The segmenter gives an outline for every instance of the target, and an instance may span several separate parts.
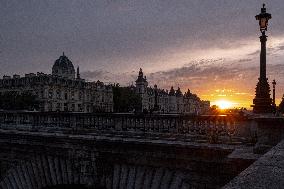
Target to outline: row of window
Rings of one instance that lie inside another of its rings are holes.
[[[73,91],[71,91],[71,95],[69,92],[64,92],[64,93],[60,90],[56,90],[54,95],[54,91],[52,90],[48,90],[48,94],[47,98],[52,99],[54,98],[59,99],[70,100],[68,99],[74,100],[76,99],[81,100],[85,99],[84,96],[83,92],[79,92],[78,94]],[[36,92],[36,95],[40,98],[45,98],[45,95],[44,90],[39,91],[41,92]],[[87,92],[86,99],[87,100],[91,99],[90,98],[90,96]],[[78,98],[75,97],[77,96]]]
[[[50,90],[52,89],[48,90],[48,97],[46,98],[52,99],[54,98],[59,99],[70,100],[68,99],[75,100],[90,100],[91,95],[88,92],[85,96],[84,93],[85,92],[73,92],[75,91],[68,92],[64,92],[64,93],[60,90],[56,90],[54,95],[54,90]],[[104,99],[112,99],[112,95],[108,95],[104,93],[105,94],[97,94],[95,95],[95,99],[97,99],[97,101],[105,102],[109,101]],[[36,95],[40,97],[38,98],[45,98],[44,92],[43,90],[39,92],[36,92]]]
[[[157,102],[160,103],[168,103],[169,99],[167,98],[157,98]],[[149,98],[149,102],[152,103],[150,102],[155,102],[155,97],[151,98]]]
[[[41,84],[51,84],[51,83],[64,85],[67,86],[77,86],[79,87],[86,86],[86,83],[79,81],[75,80],[67,80],[62,78],[44,77],[37,77],[31,76],[33,77],[25,77],[21,78],[13,79],[11,77],[8,79],[4,79],[0,80],[0,85],[16,85],[14,86],[21,85],[28,85],[36,83],[34,82],[38,82]]]
[[[84,105],[82,104],[76,104],[60,103],[48,103],[48,105],[47,110],[50,111],[69,111],[76,112],[74,111],[83,112],[90,112],[91,110],[91,106],[89,105],[86,106],[86,110],[84,110]]]
[[[66,103],[49,103],[48,102],[46,111],[64,111],[69,112],[67,111],[76,112],[91,112],[92,110],[92,106],[90,105],[84,105],[80,103],[78,104],[72,103],[74,104]],[[101,105],[97,105],[93,106],[93,109],[96,110],[101,109],[103,111],[111,112],[112,110],[112,105],[107,105],[103,104]]]

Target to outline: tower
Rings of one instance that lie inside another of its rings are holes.
[[[154,110],[157,111],[159,110],[158,99],[158,89],[156,83],[154,86],[154,102],[155,100],[154,105]]]
[[[142,111],[149,108],[148,103],[149,103],[147,91],[148,83],[146,78],[147,77],[143,75],[143,72],[141,68],[140,68],[137,79],[135,82],[136,84],[136,93],[140,95],[142,100]]]
[[[146,77],[146,75],[144,78],[143,73],[143,72],[141,68],[140,69],[138,75],[138,77],[136,81],[135,80],[136,84],[136,89],[138,94],[142,95],[146,93],[146,91],[148,84]]]
[[[176,91],[176,96],[177,110],[178,113],[182,113],[184,110],[184,104],[183,99],[184,101],[183,95],[180,89],[180,87],[178,87],[178,89]]]
[[[174,86],[172,86],[169,93],[169,109],[170,113],[177,113],[177,99],[175,91],[173,87]]]

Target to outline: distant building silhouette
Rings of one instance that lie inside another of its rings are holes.
[[[202,101],[196,94],[192,94],[189,89],[185,94],[182,94],[180,87],[176,91],[172,86],[169,92],[166,90],[157,88],[157,85],[153,88],[148,86],[148,82],[146,76],[145,77],[141,68],[140,68],[136,82],[136,92],[141,96],[142,100],[142,110],[146,110],[149,111],[154,110],[161,113],[192,113],[196,114],[203,113],[209,110],[210,106],[210,101]],[[155,106],[155,102],[156,103],[158,110]]]
[[[25,78],[15,74],[13,77],[7,76],[3,76],[3,79],[0,79],[0,93],[3,93],[13,91],[20,93],[29,92],[37,96],[40,103],[39,110],[42,111],[60,111],[83,112],[113,112],[113,97],[112,86],[108,85],[104,85],[104,83],[99,81],[95,82],[87,82],[83,79],[80,78],[79,67],[77,69],[77,76],[75,79],[75,70],[72,62],[63,54],[55,62],[52,68],[52,74],[46,74],[38,72],[37,74],[31,73],[25,74]]]

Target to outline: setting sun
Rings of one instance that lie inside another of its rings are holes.
[[[233,108],[233,107],[235,103],[232,102],[227,100],[219,100],[215,102],[215,106],[216,105],[221,109],[226,109]]]

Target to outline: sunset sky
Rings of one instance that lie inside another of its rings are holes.
[[[161,88],[180,87],[184,92],[188,88],[205,100],[207,99],[213,102],[220,100],[228,100],[236,106],[243,106],[248,107],[252,102],[259,72],[259,55],[260,43],[258,38],[260,34],[258,24],[254,17],[260,11],[263,1],[255,0],[142,0],[70,0],[48,1],[32,0],[26,1],[0,0],[0,76],[36,72],[51,73],[51,68],[55,60],[64,52],[71,60],[75,66],[80,66],[81,75],[88,80],[99,80],[107,82],[118,82],[124,85],[128,85],[134,82],[140,67],[144,70],[150,85],[156,84]],[[281,98],[284,92],[284,26],[283,22],[284,14],[284,0],[268,0],[267,5],[267,11],[272,14],[272,20],[269,21],[267,51],[267,73],[270,83],[274,78],[277,83],[277,103]]]

